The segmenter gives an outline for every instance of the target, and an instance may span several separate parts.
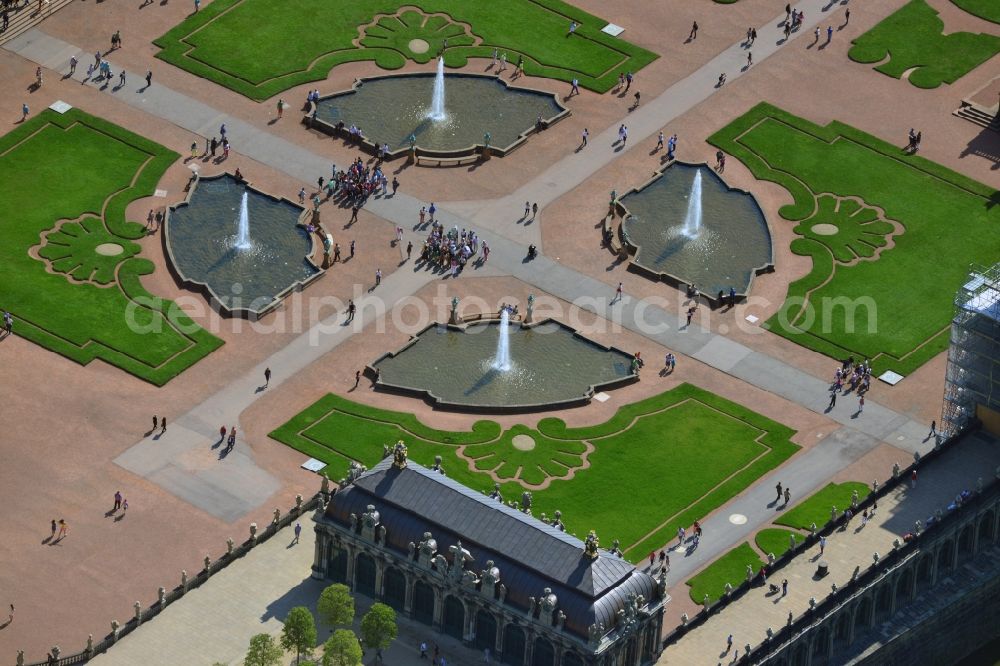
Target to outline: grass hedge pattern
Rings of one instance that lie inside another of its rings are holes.
[[[0,139],[0,251],[5,277],[0,282],[0,307],[11,311],[15,319],[14,333],[83,365],[98,358],[153,384],[162,385],[222,345],[222,341],[195,325],[174,302],[153,296],[141,285],[141,277],[153,273],[154,263],[135,255],[139,247],[132,242],[146,235],[144,225],[124,218],[128,203],[151,194],[162,175],[178,155],[160,145],[74,108],[63,115],[47,110],[24,123]],[[79,237],[85,227],[126,249],[118,258],[95,255],[86,241],[69,248],[59,243]],[[27,252],[35,246],[56,272],[48,272],[46,262],[32,257]],[[63,223],[64,232],[52,231],[59,221],[80,220]],[[135,323],[135,331],[127,323],[127,317]]]
[[[519,499],[526,487],[513,477],[520,471],[520,480],[535,485],[551,476],[549,487],[532,491],[534,515],[561,510],[569,531],[581,536],[595,528],[608,548],[617,537],[630,560],[636,561],[667,543],[681,524],[687,526],[717,508],[790,457],[799,448],[789,440],[795,431],[741,406],[685,383],[671,391],[625,406],[605,423],[585,428],[569,428],[560,419],[543,419],[536,430],[520,424],[505,431],[494,421],[478,420],[469,432],[449,432],[430,429],[410,415],[361,405],[331,394],[323,398],[271,433],[271,437],[329,465],[325,472],[335,480],[344,476],[351,459],[371,467],[381,459],[383,446],[403,439],[414,461],[429,467],[439,454],[449,476],[476,490],[491,491],[494,481],[486,469],[499,476],[505,499]],[[517,451],[510,443],[514,435],[529,435],[537,443],[533,451]],[[474,460],[473,469],[461,455]],[[590,467],[583,467],[584,455]]]
[[[421,63],[437,56],[446,38],[449,46],[442,53],[448,68],[464,67],[470,58],[492,58],[495,48],[507,53],[510,73],[523,55],[525,74],[567,81],[577,78],[581,86],[603,93],[616,85],[619,72],[637,72],[657,58],[656,54],[600,31],[607,22],[560,0],[508,0],[502,3],[459,0],[414,0],[402,3],[391,0],[288,0],[278,3],[267,0],[215,0],[153,42],[162,49],[156,57],[256,100],[263,100],[295,86],[325,79],[335,66],[350,62],[371,61],[383,69],[401,69],[409,59]],[[412,53],[407,44],[416,37],[432,46],[426,54]],[[573,36],[568,36],[571,20],[579,25]],[[417,8],[426,17],[400,7]]]
[[[789,246],[794,253],[813,258],[811,273],[791,284],[783,306],[764,326],[804,346],[837,359],[871,359],[877,375],[888,369],[907,375],[947,347],[955,293],[966,280],[970,264],[992,265],[1000,254],[1000,192],[916,155],[907,155],[898,147],[836,121],[823,128],[763,102],[709,138],[709,142],[741,160],[758,179],[774,182],[788,190],[794,201],[778,210],[781,217],[794,222],[835,220],[817,216],[819,196],[827,194],[861,199],[863,204],[883,211],[886,218],[902,224],[903,232],[892,237],[894,245],[875,256],[844,263],[834,258],[836,235],[824,244],[821,236],[795,239]]]

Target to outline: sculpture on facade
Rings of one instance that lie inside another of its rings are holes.
[[[600,644],[601,640],[606,633],[606,629],[604,623],[596,622],[598,623],[591,624],[588,629],[589,643],[592,646],[596,646]]]
[[[380,515],[373,504],[368,504],[361,518],[362,528],[361,527],[362,536],[372,541],[377,541],[376,528],[379,525]]]
[[[553,622],[553,617],[558,601],[557,596],[553,593],[551,588],[545,587],[541,596],[538,601],[540,609],[539,618],[544,624],[551,626]]]
[[[407,448],[402,440],[398,440],[393,449],[393,468],[402,469],[407,466]]]
[[[486,568],[482,570],[480,575],[481,587],[481,591],[486,595],[492,599],[496,591],[496,587],[500,580],[500,572],[493,560],[486,561]]]
[[[437,545],[436,541],[433,537],[431,532],[423,532],[423,538],[419,543],[417,547],[417,558],[419,563],[427,566],[431,566],[432,560],[437,550]]]
[[[590,559],[597,559],[599,555],[599,540],[594,530],[591,530],[587,536],[584,543],[584,555]]]

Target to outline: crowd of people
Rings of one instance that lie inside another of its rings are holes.
[[[420,259],[435,265],[444,270],[450,270],[453,277],[457,277],[471,259],[479,253],[481,245],[482,255],[481,262],[485,263],[488,259],[490,249],[486,242],[480,240],[474,231],[460,230],[456,226],[445,232],[443,225],[436,221],[432,221],[430,231],[423,243],[420,255]]]

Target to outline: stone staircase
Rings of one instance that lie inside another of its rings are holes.
[[[984,128],[990,129],[1000,133],[1000,113],[991,113],[980,106],[963,102],[963,104],[952,114],[969,121]]]
[[[38,0],[25,0],[24,4],[20,4],[8,11],[9,24],[7,30],[0,32],[0,46],[40,23],[45,19],[74,0],[42,0],[41,10],[38,9]]]

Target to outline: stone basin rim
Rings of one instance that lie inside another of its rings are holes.
[[[622,201],[628,195],[638,193],[664,176],[669,168],[675,165],[694,168],[703,168],[712,172],[726,187],[729,192],[750,196],[764,221],[770,247],[771,261],[759,266],[751,267],[751,275],[744,293],[737,292],[737,297],[742,300],[746,299],[751,290],[754,277],[762,274],[774,272],[774,236],[770,222],[753,193],[747,190],[732,186],[706,162],[685,162],[677,160],[670,160],[649,179],[637,186],[631,188],[614,200],[613,205],[621,221],[618,227],[618,231],[623,247],[627,249],[630,256],[629,265],[638,273],[650,279],[661,280],[678,288],[690,284],[688,280],[672,274],[656,270],[637,262],[634,258],[639,254],[641,247],[632,241],[623,231],[624,221],[632,215]],[[702,297],[715,307],[721,306],[714,294],[701,293]],[[723,300],[729,295],[725,293]]]
[[[552,117],[542,119],[544,129],[570,115],[571,111],[563,102],[560,94],[534,88],[513,85],[498,75],[485,74],[472,72],[451,72],[445,74],[445,78],[472,78],[493,80],[503,84],[507,90],[522,91],[551,97],[560,111]],[[366,82],[389,79],[397,79],[409,77],[422,78],[433,78],[435,73],[419,71],[383,74],[356,79],[350,88],[323,95],[318,100],[322,101],[356,93]],[[467,157],[481,153],[484,147],[483,143],[476,143],[464,148],[452,150],[437,150],[420,147],[419,142],[415,147],[415,151],[418,156],[443,159]],[[342,136],[348,139],[352,139],[346,129],[342,133],[338,133],[334,125],[313,116],[317,109],[317,101],[311,101],[302,122],[306,127],[317,129],[330,136]],[[504,157],[525,142],[529,136],[540,131],[536,125],[520,133],[513,143],[505,147],[490,145],[489,154]],[[366,137],[362,137],[360,144],[365,150],[376,155],[379,147]],[[388,153],[386,159],[390,160],[409,154],[409,147],[402,147]]]
[[[527,403],[500,405],[486,405],[445,400],[426,388],[387,383],[380,379],[375,382],[375,390],[423,399],[436,409],[469,413],[496,414],[512,414],[532,412],[554,411],[589,404],[595,394],[603,390],[612,390],[639,381],[639,376],[633,372],[623,377],[591,385],[578,397],[537,403]],[[375,367],[383,360],[400,354],[418,342],[422,335],[433,329],[444,328],[448,330],[464,332],[471,326],[500,324],[501,318],[490,315],[485,315],[479,319],[459,324],[433,322],[419,331],[395,351],[386,352],[365,366],[364,373],[367,378],[375,380]],[[522,321],[509,323],[527,329],[548,324],[553,324],[601,350],[617,352],[633,360],[635,356],[616,347],[604,345],[583,335],[576,329],[556,319],[546,318],[528,323]]]

